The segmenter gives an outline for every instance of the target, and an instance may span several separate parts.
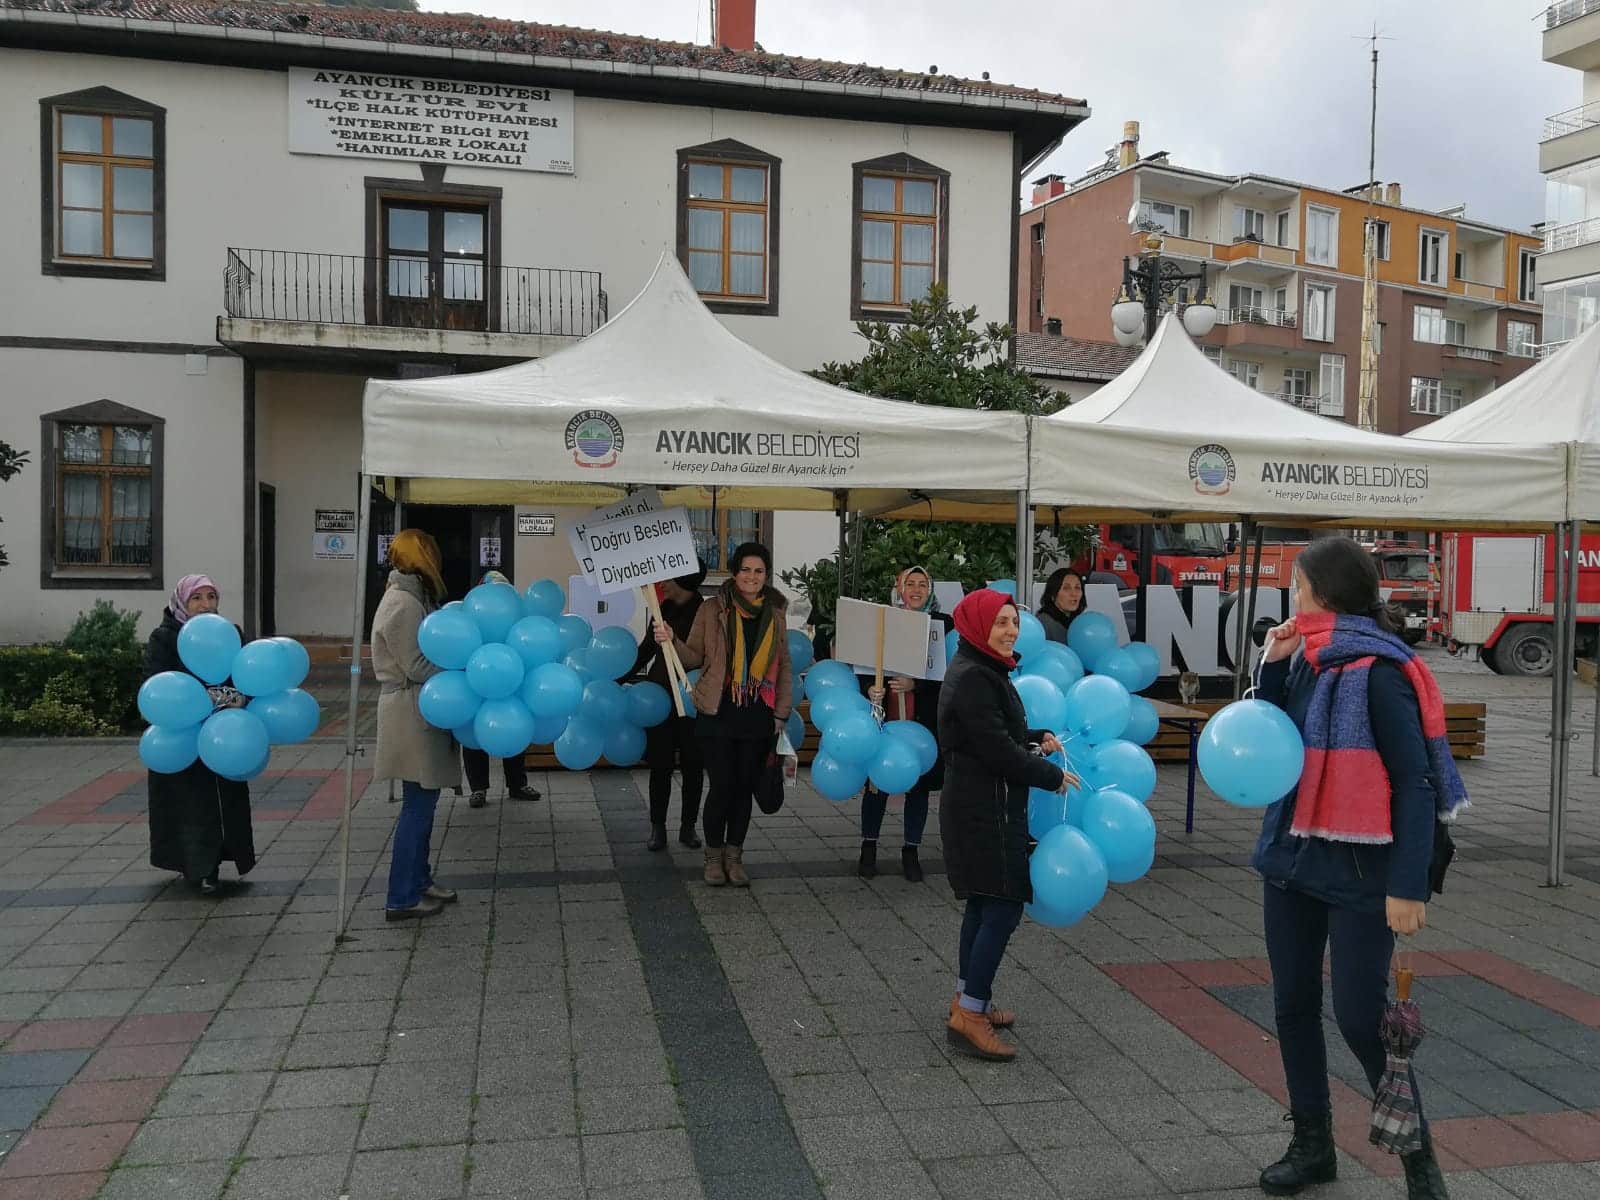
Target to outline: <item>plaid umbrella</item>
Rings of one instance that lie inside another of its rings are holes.
[[[1396,970],[1396,999],[1387,1005],[1381,1023],[1381,1032],[1386,1052],[1386,1067],[1375,1094],[1368,1142],[1390,1153],[1405,1154],[1421,1149],[1422,1140],[1411,1076],[1411,1059],[1425,1035],[1419,1005],[1409,997],[1414,973],[1408,968],[1402,967]]]

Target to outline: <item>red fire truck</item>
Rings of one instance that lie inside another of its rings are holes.
[[[1220,523],[1154,524],[1155,558],[1151,582],[1179,586],[1191,584],[1223,584],[1229,544],[1226,526]],[[1134,588],[1138,585],[1140,529],[1138,525],[1109,524],[1096,526],[1095,545],[1073,565],[1079,572],[1115,574],[1123,588]]]
[[[1441,635],[1452,654],[1476,652],[1481,661],[1499,674],[1549,676],[1554,665],[1553,602],[1555,591],[1555,547],[1553,534],[1461,534],[1442,534],[1442,570]],[[1600,634],[1600,536],[1587,536],[1581,541],[1578,587],[1576,656],[1593,657]]]

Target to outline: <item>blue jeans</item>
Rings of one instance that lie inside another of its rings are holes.
[[[1010,937],[1020,922],[1023,912],[1023,903],[997,897],[973,895],[968,898],[961,928],[959,952],[959,976],[965,981],[964,996],[986,1004],[991,999],[994,978]]]
[[[1334,1015],[1343,1038],[1360,1063],[1374,1091],[1387,1062],[1380,1029],[1388,994],[1388,976],[1395,938],[1383,913],[1362,913],[1329,904],[1296,891],[1265,882],[1263,908],[1266,943],[1272,975],[1277,1033],[1292,1111],[1322,1114],[1331,1110],[1324,1028],[1322,967],[1325,947],[1329,953]],[[1413,1071],[1411,1083],[1420,1122],[1423,1104]]]
[[[393,838],[386,907],[390,909],[404,909],[420,903],[422,892],[434,883],[428,856],[439,789],[428,789],[406,780],[403,784],[403,799]]]
[[[920,781],[904,794],[904,845],[908,847],[920,846],[928,815],[929,788]],[[863,791],[861,828],[863,840],[877,842],[887,807],[888,795],[869,786]]]

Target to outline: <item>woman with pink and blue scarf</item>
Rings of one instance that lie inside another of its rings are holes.
[[[1264,876],[1264,930],[1273,980],[1276,1023],[1294,1130],[1288,1152],[1261,1174],[1260,1186],[1268,1195],[1291,1195],[1336,1176],[1327,1058],[1322,1026],[1323,956],[1329,951],[1334,1014],[1341,1033],[1376,1090],[1387,1060],[1380,1032],[1396,935],[1412,935],[1426,924],[1426,901],[1439,889],[1451,842],[1443,829],[1468,803],[1449,749],[1442,698],[1432,674],[1399,635],[1399,626],[1379,597],[1379,577],[1371,555],[1347,537],[1315,539],[1295,560],[1295,616],[1270,632],[1257,695],[1282,708],[1303,734],[1306,761],[1297,789],[1267,809],[1252,865]],[[1411,1083],[1421,1128],[1420,1148],[1401,1154],[1410,1200],[1447,1197],[1413,1077]]]

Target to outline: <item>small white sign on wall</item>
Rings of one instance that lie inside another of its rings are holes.
[[[315,559],[326,560],[346,560],[354,558],[354,534],[341,532],[331,533],[318,532],[313,534],[313,555]]]

